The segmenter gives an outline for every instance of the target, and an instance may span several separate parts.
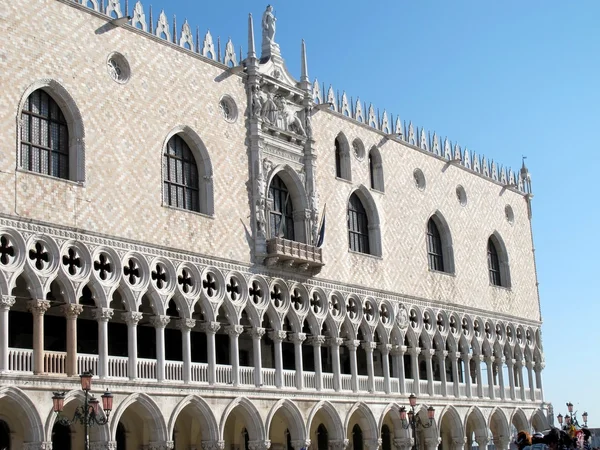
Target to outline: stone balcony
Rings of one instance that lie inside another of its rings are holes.
[[[277,237],[267,240],[267,255],[264,262],[268,266],[275,266],[277,265],[290,268],[296,268],[303,271],[314,274],[318,273],[324,264],[322,257],[322,249],[318,247]]]

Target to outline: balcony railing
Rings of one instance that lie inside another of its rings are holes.
[[[316,273],[320,270],[323,265],[322,254],[322,249],[318,247],[277,237],[267,240],[267,256],[264,263],[269,266],[276,265],[282,265],[297,268],[301,270]]]
[[[33,374],[33,351],[29,349],[8,348],[9,371],[27,374]],[[67,353],[44,351],[44,370],[49,374],[65,374]],[[108,356],[108,378],[126,380],[129,376],[129,357]],[[137,358],[137,379],[157,381],[157,361],[152,359]],[[165,361],[165,382],[184,382],[184,364],[180,361]],[[207,363],[195,363],[191,364],[191,383],[209,385],[209,367]],[[98,355],[77,354],[77,367],[78,373],[90,370],[94,373],[98,373],[99,360]],[[217,364],[215,368],[215,384],[230,385],[234,384],[232,366]],[[255,367],[239,366],[238,385],[248,387],[255,386]],[[292,390],[297,389],[297,374],[295,370],[282,370],[281,389]],[[277,387],[277,370],[272,368],[261,368],[262,386],[272,388]],[[304,371],[302,380],[305,390],[316,390],[318,385],[315,371]],[[334,374],[323,372],[321,380],[322,391],[335,391]],[[352,375],[340,374],[341,391],[350,392],[354,389]],[[359,392],[370,392],[370,381],[367,375],[358,375],[356,381]],[[501,399],[502,387],[482,385],[483,398],[489,398],[492,388],[496,399]],[[385,393],[385,377],[375,376],[373,380],[375,393]],[[399,378],[390,376],[390,391],[393,395],[401,392]],[[415,393],[415,383],[413,379],[406,379],[404,383],[404,393]],[[433,396],[442,397],[443,393],[441,381],[433,381]],[[428,395],[428,380],[419,380],[420,395],[424,396]],[[454,397],[454,382],[446,382],[446,397]],[[461,397],[467,397],[466,383],[458,383],[458,392]],[[479,398],[477,384],[471,383],[471,398]],[[531,388],[524,387],[525,401],[531,401]],[[521,387],[515,387],[515,401],[521,401]],[[510,387],[504,386],[505,400],[511,400]],[[533,389],[536,401],[541,401],[541,389]]]

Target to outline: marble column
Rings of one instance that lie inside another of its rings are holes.
[[[259,327],[254,327],[251,332],[251,334],[253,341],[253,351],[254,373],[255,387],[262,387],[263,383],[262,374],[262,365],[261,342],[262,338],[266,332],[265,328]]]
[[[536,384],[535,388],[540,390],[539,398],[538,399],[536,395],[536,400],[539,401],[543,402],[544,401],[544,397],[542,381],[542,372],[545,367],[545,363],[543,362],[536,362],[534,368],[536,377]]]
[[[34,374],[41,374],[45,373],[44,360],[44,314],[50,307],[50,302],[46,300],[32,300],[28,302],[28,307],[33,316],[33,370]]]
[[[534,386],[533,375],[533,362],[531,361],[526,361],[526,366],[528,379],[528,383],[530,390],[530,399],[533,401],[537,400],[536,399]]]
[[[228,325],[227,328],[227,332],[230,337],[230,358],[232,369],[232,377],[231,381],[234,387],[239,385],[239,337],[243,332],[243,325]]]
[[[497,358],[496,365],[497,363],[498,371],[498,383],[500,392],[500,396],[502,400],[505,400],[506,395],[505,394],[505,387],[504,381],[503,366],[505,362],[505,357],[500,357],[502,358]]]
[[[346,347],[349,349],[350,355],[351,376],[352,392],[358,392],[358,380],[357,361],[357,357],[356,353],[357,349],[360,344],[360,340],[346,340],[345,343]]]
[[[269,336],[274,342],[274,351],[276,371],[275,379],[276,387],[280,388],[284,386],[283,373],[282,346],[282,342],[287,338],[287,332],[282,330],[275,330],[270,332]]]
[[[137,369],[137,325],[144,315],[140,312],[127,312],[121,314],[121,318],[126,322],[128,329],[128,376],[130,380],[134,380],[138,378]]]
[[[525,386],[524,387],[523,367],[525,362],[522,360],[517,360],[516,363],[517,372],[520,391],[520,398],[522,401],[526,401]]]
[[[215,339],[215,333],[219,330],[221,326],[219,322],[214,322],[210,321],[202,324],[201,327],[202,331],[206,333],[207,341],[207,350],[208,372],[208,381],[209,385],[214,385],[216,382],[216,362]]]
[[[164,337],[165,335],[164,331],[170,320],[170,316],[164,315],[157,315],[150,318],[150,323],[155,327],[156,337],[156,354],[157,358],[156,365],[156,376],[158,382],[163,382],[165,379],[165,341]]]
[[[24,450],[52,450],[52,444],[51,440],[46,442],[31,442],[23,443],[22,448]]]
[[[389,360],[389,356],[392,346],[393,345],[387,344],[380,344],[378,347],[381,353],[382,357],[383,366],[384,388],[385,393],[388,394],[391,392],[390,373]]]
[[[401,345],[397,347],[398,372],[399,385],[399,389],[400,393],[405,394],[406,392],[405,365],[404,362],[404,357],[407,350],[407,346]]]
[[[312,337],[310,342],[313,347],[314,358],[315,374],[315,386],[318,391],[322,391],[323,387],[322,365],[321,350],[322,345],[326,342],[325,336],[319,335]]]
[[[484,358],[482,354],[478,354],[473,356],[476,364],[476,371],[477,391],[477,395],[479,398],[483,398],[483,385],[482,378],[481,363],[483,362]]]
[[[0,373],[7,372],[9,369],[9,311],[15,302],[15,297],[8,295],[1,295],[0,300]]]
[[[419,373],[419,364],[418,357],[421,352],[421,348],[415,347],[409,349],[409,353],[411,358],[411,365],[413,381],[413,393],[419,397],[420,392]]]
[[[341,378],[340,355],[340,347],[343,343],[344,340],[341,338],[329,338],[331,349],[332,362],[333,378],[334,390],[337,392],[341,391]]]
[[[427,390],[428,388],[428,395],[433,396],[434,392],[433,383],[433,375],[432,358],[436,351],[432,349],[424,349],[424,355],[426,366],[426,372],[428,385]]]
[[[368,392],[375,392],[374,379],[374,370],[373,351],[377,345],[375,342],[368,341],[361,344],[366,353],[367,370],[368,380]]]
[[[303,369],[302,346],[303,343],[306,339],[306,333],[299,332],[294,334],[290,337],[294,345],[295,365],[295,370],[296,374],[295,376],[296,388],[299,390],[303,390],[304,386]]]
[[[96,308],[93,312],[94,317],[98,323],[98,375],[100,379],[104,379],[109,376],[108,351],[108,323],[110,319],[112,319],[114,311],[110,308]]]
[[[77,319],[79,315],[83,310],[82,305],[76,304],[67,304],[62,307],[62,311],[65,315],[67,320],[67,337],[66,335],[67,342],[66,348],[67,352],[66,359],[66,372],[67,376],[74,376],[78,375],[77,360]]]
[[[442,396],[446,397],[448,394],[447,389],[447,385],[446,362],[446,358],[449,353],[445,350],[437,350],[436,354],[438,358],[440,370],[441,390]]]
[[[460,352],[450,352],[449,354],[451,362],[452,367],[453,381],[453,385],[454,395],[457,399],[460,395],[459,388],[459,382],[458,363],[458,359],[460,356]]]
[[[184,383],[189,383],[192,381],[191,358],[191,330],[196,326],[196,320],[186,318],[182,318],[177,321],[177,326],[181,332],[182,338],[182,342],[183,376],[182,376]]]
[[[508,368],[509,384],[510,394],[510,398],[514,400],[516,398],[515,389],[514,365],[515,361],[516,360],[509,358],[505,360]]]
[[[462,358],[464,370],[465,389],[466,397],[471,399],[472,395],[471,389],[472,385],[471,380],[470,363],[472,356],[470,353],[463,353],[461,356]]]
[[[475,436],[475,440],[477,443],[479,447],[479,450],[487,450],[488,444],[489,444],[489,440],[487,436]]]
[[[488,385],[488,389],[489,393],[488,394],[490,399],[495,399],[494,378],[494,364],[495,356],[485,356],[485,361],[487,369]]]

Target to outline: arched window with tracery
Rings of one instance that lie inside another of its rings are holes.
[[[69,179],[69,133],[67,121],[61,109],[52,96],[42,89],[37,89],[28,96],[21,111],[20,167],[26,170],[58,178]]]
[[[369,222],[367,213],[360,199],[355,192],[350,197],[348,204],[348,222],[349,244],[350,250],[361,253],[370,254],[369,231]]]
[[[293,213],[293,206],[289,191],[281,178],[276,174],[270,183],[269,192],[269,198],[271,205],[269,214],[270,216],[270,229],[271,237],[281,237],[290,240],[295,240]]]
[[[438,227],[432,217],[430,219],[427,228],[427,248],[429,269],[431,270],[443,272],[445,268],[444,263],[442,240]]]
[[[488,263],[489,279],[491,284],[497,286],[502,286],[502,282],[500,270],[500,264],[498,254],[496,247],[491,239],[489,239],[487,249],[487,257]]]
[[[165,148],[163,158],[163,178],[164,188],[163,190],[164,202],[170,206],[191,211],[202,212],[200,208],[200,191],[198,169],[196,160],[189,146],[183,138],[179,135],[174,135],[168,142]]]

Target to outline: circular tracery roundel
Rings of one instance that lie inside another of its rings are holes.
[[[393,310],[390,304],[387,303],[387,301],[382,301],[379,307],[379,318],[381,322],[384,326],[389,327],[393,324]]]
[[[116,281],[120,275],[121,267],[120,261],[111,249],[100,249],[95,252],[93,259],[93,272],[96,278],[103,284],[110,284]]]
[[[423,325],[425,330],[429,332],[433,330],[433,322],[430,311],[425,311],[423,314]]]
[[[89,274],[92,267],[90,254],[85,246],[78,242],[72,241],[65,244],[61,251],[61,255],[60,260],[62,268],[65,274],[72,279],[76,280],[85,279]]]
[[[345,311],[345,305],[340,295],[338,294],[332,294],[330,298],[329,304],[329,308],[331,315],[334,319],[338,320],[342,319]]]
[[[371,299],[366,299],[364,302],[363,311],[363,315],[368,324],[374,324],[377,319],[377,308],[375,302]]]
[[[160,259],[152,261],[150,277],[153,285],[158,291],[165,293],[173,291],[176,286],[176,280],[175,271],[170,262],[171,261]]]
[[[200,290],[199,284],[200,276],[199,272],[196,267],[185,263],[178,268],[177,277],[177,284],[178,288],[185,298],[195,298],[199,294]]]
[[[244,295],[247,290],[246,284],[244,279],[242,275],[237,273],[230,273],[227,277],[225,286],[226,294],[231,301],[236,304],[242,303],[245,299]]]
[[[496,336],[499,341],[503,341],[504,337],[504,335],[502,325],[498,323],[497,325],[496,323],[495,332]]]
[[[491,339],[492,338],[493,330],[491,325],[489,322],[485,322],[484,328],[485,332],[485,335],[487,339]]]
[[[462,332],[465,336],[469,336],[470,334],[470,325],[469,320],[465,317],[463,317],[461,321],[461,326]]]
[[[320,318],[324,317],[327,313],[327,309],[324,294],[318,290],[313,290],[310,296],[309,301],[309,307],[311,311],[315,316]]]
[[[44,274],[52,273],[58,266],[58,260],[57,256],[59,253],[55,243],[46,236],[38,236],[29,243],[27,254],[27,259],[30,266],[37,272]]]
[[[438,313],[436,323],[438,331],[443,332],[445,332],[447,328],[447,326],[445,318],[443,314],[442,313]]]
[[[285,283],[281,281],[275,281],[271,286],[269,294],[269,298],[271,303],[277,310],[281,311],[286,310],[289,305],[289,297]]]
[[[456,316],[452,315],[449,320],[449,328],[452,334],[456,335],[458,332],[458,322]]]
[[[265,304],[268,297],[267,290],[257,279],[253,279],[249,284],[248,290],[249,300],[256,306],[261,306]]]
[[[417,312],[415,309],[411,309],[409,313],[409,321],[412,328],[414,329],[418,328],[419,324]]]
[[[129,80],[131,73],[130,67],[128,61],[121,53],[115,52],[110,54],[107,60],[107,69],[110,76],[116,82],[121,84],[125,84]]]
[[[209,300],[214,301],[218,300],[223,288],[224,282],[221,273],[216,270],[209,268],[204,271],[201,284],[203,293]]]
[[[9,229],[4,229],[0,235],[0,264],[4,269],[11,270],[17,268],[23,264],[25,257],[23,250],[25,246],[24,242],[20,234],[13,230]]]
[[[360,303],[356,298],[350,296],[346,301],[346,315],[351,321],[356,323],[360,321],[361,317],[361,312],[362,314]]]
[[[301,285],[297,285],[291,290],[290,297],[290,304],[291,306],[297,314],[302,314],[307,312],[309,304],[306,293]]]
[[[147,285],[149,278],[148,274],[149,270],[144,259],[141,255],[129,254],[123,259],[123,269],[122,271],[124,279],[128,285],[137,290],[142,288]]]

